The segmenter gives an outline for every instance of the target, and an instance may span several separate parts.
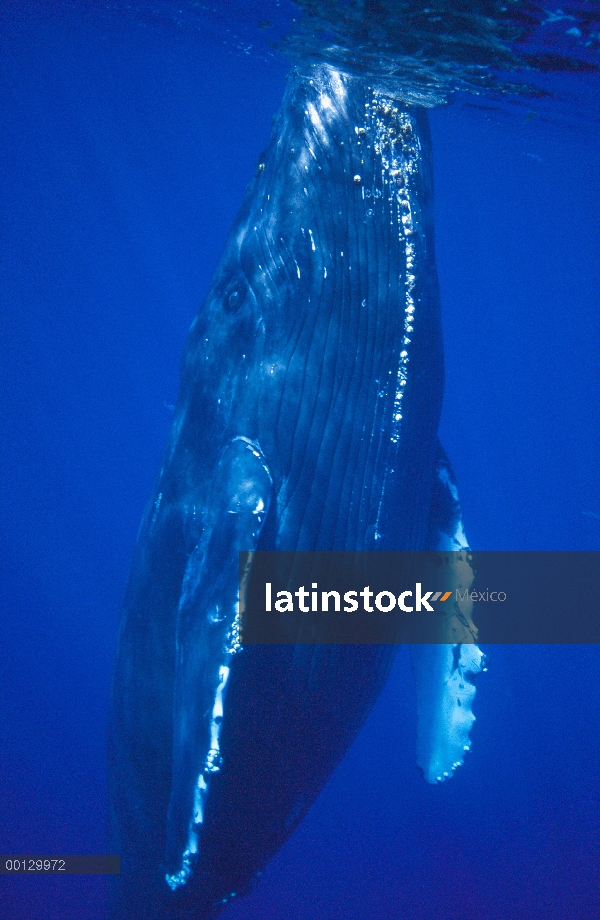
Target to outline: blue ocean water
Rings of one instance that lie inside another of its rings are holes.
[[[163,15],[161,4],[137,4],[5,2],[0,12],[3,150],[1,252],[2,322],[1,553],[2,591],[0,807],[0,852],[105,852],[107,705],[120,602],[141,513],[155,477],[170,425],[185,334],[205,294],[280,100],[287,66],[242,18],[229,33],[218,4],[197,20]],[[483,97],[433,109],[437,259],[444,315],[447,381],[441,436],[457,475],[469,541],[480,549],[600,549],[600,503],[598,399],[600,252],[598,76],[584,73],[549,76],[559,100],[497,105]],[[485,918],[594,918],[599,910],[599,650],[594,647],[495,647],[488,649],[489,672],[479,680],[472,754],[450,784],[425,786],[414,765],[415,707],[411,675],[404,653],[363,731],[299,830],[268,867],[254,893],[222,914],[231,919],[455,920],[474,913]],[[104,878],[4,878],[0,878],[0,918],[103,918]]]

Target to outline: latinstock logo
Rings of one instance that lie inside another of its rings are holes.
[[[414,591],[406,589],[397,595],[389,590],[383,590],[375,594],[368,585],[359,590],[351,590],[344,592],[332,590],[318,592],[318,583],[311,583],[312,591],[307,591],[303,584],[295,591],[277,590],[275,601],[272,582],[265,582],[265,612],[291,613],[296,611],[293,597],[297,598],[297,610],[303,613],[326,613],[331,611],[342,612],[342,597],[344,602],[343,613],[354,613],[360,609],[358,598],[362,598],[362,611],[372,613],[376,609],[383,613],[389,613],[396,608],[406,613],[426,611],[434,612],[432,604],[438,601],[442,604],[452,597],[453,592],[429,591],[423,592],[421,582],[416,582]],[[466,598],[459,598],[459,590],[456,589],[456,600],[469,600],[469,590],[465,589]],[[310,597],[310,605],[306,602]]]

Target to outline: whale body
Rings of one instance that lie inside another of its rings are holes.
[[[240,646],[238,552],[260,550],[409,550],[466,548],[453,472],[437,438],[443,387],[442,337],[433,237],[431,154],[426,111],[408,107],[362,79],[321,64],[292,71],[268,148],[262,156],[206,300],[192,326],[183,357],[180,394],[161,471],[141,525],[122,612],[112,696],[109,745],[112,845],[123,858],[111,905],[112,918],[209,918],[244,890],[297,826],[357,733],[389,673],[394,646]],[[442,781],[462,760],[472,723],[473,676],[482,668],[482,657],[476,646],[443,644],[413,650],[419,709],[418,764],[429,782]]]

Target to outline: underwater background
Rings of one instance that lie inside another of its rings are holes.
[[[210,282],[282,96],[289,60],[272,49],[299,13],[292,5],[243,3],[3,2],[0,6],[1,154],[0,187],[1,393],[0,558],[0,853],[106,853],[106,738],[109,689],[121,600],[141,513],[155,479],[172,417],[184,339]],[[445,333],[446,385],[441,437],[457,476],[467,535],[474,549],[600,550],[600,155],[600,79],[589,69],[543,73],[549,98],[459,94],[452,103],[430,111],[434,147],[436,242]],[[302,825],[265,871],[253,894],[226,908],[226,920],[454,920],[462,917],[595,919],[600,913],[600,648],[577,646],[486,647],[489,671],[479,679],[472,753],[450,784],[426,786],[415,767],[415,693],[406,652],[401,649],[391,677],[360,735]],[[105,912],[106,880],[100,877],[0,877],[1,920],[100,920]],[[569,29],[586,30],[554,5],[553,36],[563,52]],[[588,25],[592,51],[599,38]]]

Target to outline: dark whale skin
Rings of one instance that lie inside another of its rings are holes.
[[[268,147],[249,187],[209,293],[189,333],[182,365],[180,394],[162,468],[141,525],[123,607],[113,684],[109,740],[112,851],[123,856],[109,911],[112,919],[211,918],[233,894],[241,894],[301,820],[357,733],[385,680],[395,650],[390,646],[301,646],[237,648],[232,630],[237,598],[237,551],[242,549],[323,550],[424,549],[430,541],[430,510],[441,454],[436,438],[444,384],[439,298],[433,244],[431,152],[426,112],[406,106],[365,82],[320,65],[291,72]],[[189,822],[199,776],[205,777],[201,820]],[[215,717],[219,667],[227,669],[223,714]],[[183,859],[191,826],[199,849]]]

